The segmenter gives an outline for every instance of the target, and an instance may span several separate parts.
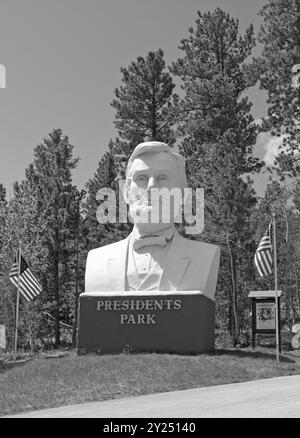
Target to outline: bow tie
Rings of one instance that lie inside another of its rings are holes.
[[[171,229],[161,235],[148,235],[136,238],[133,243],[133,248],[136,250],[146,246],[157,245],[165,247],[171,240],[174,234],[174,229]]]

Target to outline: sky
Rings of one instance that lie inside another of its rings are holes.
[[[80,190],[95,172],[99,160],[107,149],[108,141],[118,135],[113,123],[114,111],[110,104],[114,96],[114,90],[121,85],[121,67],[126,67],[139,56],[146,56],[150,50],[164,49],[167,66],[182,55],[178,48],[180,41],[188,35],[188,29],[194,26],[198,10],[203,12],[220,7],[239,20],[241,34],[252,22],[257,33],[262,20],[257,14],[266,0],[115,0],[0,0],[0,63],[6,68],[6,88],[0,88],[0,181],[6,188],[9,197],[13,181],[24,179],[25,169],[33,160],[33,150],[54,128],[61,128],[74,146],[74,156],[80,156],[79,166],[73,173],[74,182]],[[266,115],[266,94],[256,86],[249,90],[249,98],[253,103],[252,112],[255,120]],[[270,157],[277,146],[267,136],[259,138],[254,153],[261,158]],[[256,190],[261,194],[267,178],[260,176],[255,181]],[[257,46],[252,54],[259,55],[261,47]]]

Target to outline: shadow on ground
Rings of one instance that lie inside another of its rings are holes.
[[[222,349],[217,349],[213,352],[207,354],[214,356],[230,355],[231,356],[243,358],[265,359],[269,359],[276,360],[276,353],[271,353],[259,351],[246,350]],[[298,361],[291,357],[286,356],[290,353],[288,352],[283,352],[280,356],[280,362],[287,363],[294,363]]]
[[[0,373],[4,372],[14,367],[19,367],[26,364],[29,361],[34,359],[34,357],[29,357],[31,358],[12,360],[7,360],[1,361],[0,359]]]

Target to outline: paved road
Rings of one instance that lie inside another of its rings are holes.
[[[189,417],[193,418],[206,417],[214,418],[219,417],[250,417],[254,418],[263,417],[300,417],[300,375],[253,381],[249,382],[223,385],[179,391],[105,401],[89,403],[37,411],[13,417],[42,418],[119,418],[184,418]]]

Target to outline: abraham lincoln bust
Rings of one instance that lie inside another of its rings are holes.
[[[163,202],[152,201],[151,192],[155,189],[159,190],[163,188],[169,190],[187,187],[185,172],[185,159],[179,154],[174,153],[170,147],[164,143],[152,141],[139,144],[134,150],[128,162],[126,172],[126,180],[123,190],[124,199],[129,206],[129,211],[134,223],[133,229],[127,238],[118,242],[89,251],[86,265],[85,292],[134,291],[199,291],[209,299],[214,300],[219,264],[220,251],[218,246],[192,240],[180,236],[176,230],[174,223],[176,215],[176,207],[169,207],[169,221],[162,220],[161,208],[164,207]],[[152,215],[154,208],[158,214]],[[156,217],[155,221],[150,219]]]

